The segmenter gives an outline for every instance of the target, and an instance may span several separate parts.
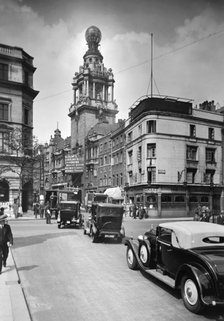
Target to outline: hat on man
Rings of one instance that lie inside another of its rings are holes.
[[[0,215],[0,221],[2,221],[6,219],[7,219],[8,215],[7,214],[4,214]]]

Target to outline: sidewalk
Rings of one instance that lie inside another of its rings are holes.
[[[24,295],[22,287],[16,268],[13,257],[13,250],[10,249],[6,268],[2,267],[2,273],[0,276],[0,300],[1,304],[0,315],[0,321],[31,321],[31,318],[29,312]]]

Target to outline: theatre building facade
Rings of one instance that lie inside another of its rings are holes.
[[[127,199],[137,204],[144,204],[150,217],[192,216],[197,204],[205,205],[215,212],[220,210],[220,200],[223,184],[223,164],[222,149],[223,114],[215,109],[213,105],[201,105],[197,108],[192,108],[192,102],[187,100],[162,96],[158,97],[148,97],[141,99],[136,106],[131,109],[129,116],[129,123],[126,129],[126,185],[125,190]]]

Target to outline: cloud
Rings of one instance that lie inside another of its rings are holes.
[[[80,15],[80,11],[74,12],[70,21],[59,19],[53,24],[49,24],[29,6],[10,0],[6,1],[0,0],[0,34],[1,42],[9,45],[22,47],[27,53],[34,57],[34,65],[37,69],[34,75],[34,89],[41,91],[34,101],[34,133],[44,142],[49,141],[50,136],[56,128],[58,122],[63,137],[70,136],[70,118],[67,116],[70,104],[73,102],[72,79],[75,72],[79,71],[79,66],[83,64],[83,56],[88,49],[85,40],[85,32],[89,25],[83,27],[77,26],[77,20]],[[153,37],[153,55],[154,59],[153,68],[154,74],[153,93],[195,99],[195,101],[214,100],[224,106],[223,89],[223,76],[224,72],[223,55],[223,34],[217,32],[224,29],[224,25],[216,17],[216,13],[210,9],[206,9],[201,14],[186,20],[174,30],[173,37],[168,39],[165,44],[161,44],[156,33]],[[143,31],[137,32],[135,28],[114,34],[113,27],[102,23],[98,25],[94,19],[90,22],[100,27],[103,36],[100,49],[104,59],[105,68],[113,68],[115,80],[115,97],[117,101],[119,110],[118,118],[127,118],[129,109],[134,102],[142,95],[149,94],[150,84],[151,34]],[[125,24],[123,20],[123,31]]]

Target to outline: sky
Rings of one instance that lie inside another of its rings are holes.
[[[70,106],[73,102],[72,80],[75,73],[83,63],[83,56],[88,49],[85,38],[85,31],[92,25],[96,26],[101,30],[102,38],[100,45],[100,49],[105,67],[113,70],[115,82],[115,90],[114,94],[119,112],[116,119],[127,119],[131,106],[144,95],[164,95],[186,99],[192,99],[195,106],[207,100],[213,100],[218,108],[224,105],[224,0],[84,0],[0,0],[0,43],[21,48],[34,58],[34,65],[37,69],[34,74],[34,89],[40,91],[34,102],[34,134],[38,139],[40,143],[46,143],[54,133],[55,129],[60,128],[63,139],[71,135],[71,126],[68,114]],[[153,74],[153,82],[151,83],[151,74]]]

